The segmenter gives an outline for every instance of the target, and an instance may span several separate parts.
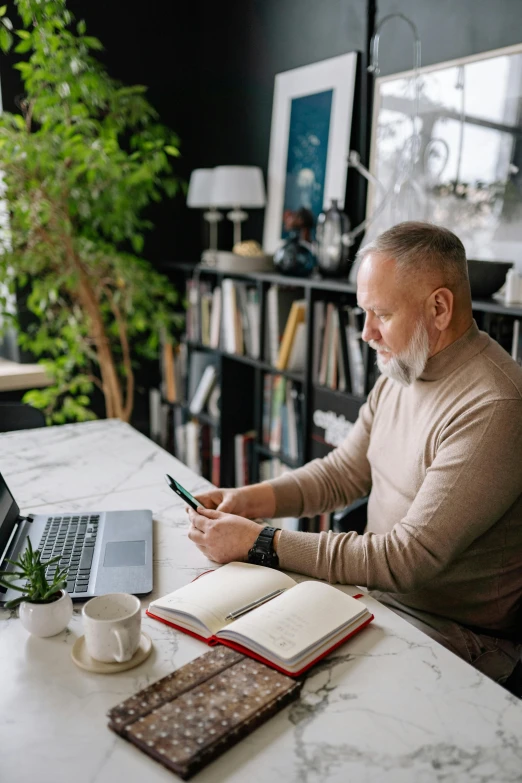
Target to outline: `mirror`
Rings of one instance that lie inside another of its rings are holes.
[[[367,215],[377,212],[365,235],[365,243],[382,231],[404,220],[432,221],[452,229],[462,240],[469,258],[513,261],[522,273],[522,138],[521,115],[522,91],[522,44],[507,48],[419,69],[416,80],[413,71],[376,79],[370,170],[384,187],[385,197],[371,185],[368,192]]]

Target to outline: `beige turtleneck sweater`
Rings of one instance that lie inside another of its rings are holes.
[[[270,482],[276,494],[276,516],[309,516],[340,508],[369,493],[367,530],[363,535],[282,531],[277,548],[281,567],[335,582],[356,584],[394,593],[399,603],[474,627],[512,633],[516,627],[522,594],[522,370],[501,347],[474,324],[465,335],[429,360],[421,377],[406,387],[380,376],[346,441],[329,455]]]

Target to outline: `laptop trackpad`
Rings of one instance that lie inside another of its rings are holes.
[[[103,565],[104,567],[143,566],[145,563],[145,540],[137,541],[115,541],[106,543]]]

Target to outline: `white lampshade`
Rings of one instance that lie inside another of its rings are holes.
[[[207,208],[212,205],[212,197],[214,174],[214,169],[210,168],[200,168],[195,170],[191,173],[187,198],[187,206],[191,208]]]
[[[212,196],[212,205],[225,208],[239,206],[249,208],[259,208],[265,206],[265,191],[262,172],[259,167],[249,166],[219,166],[214,169]]]

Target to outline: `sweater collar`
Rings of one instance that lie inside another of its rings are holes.
[[[418,379],[422,381],[435,381],[447,376],[460,366],[479,353],[484,349],[489,337],[484,333],[480,332],[474,320],[469,329],[458,339],[441,351],[428,359],[425,369]]]

